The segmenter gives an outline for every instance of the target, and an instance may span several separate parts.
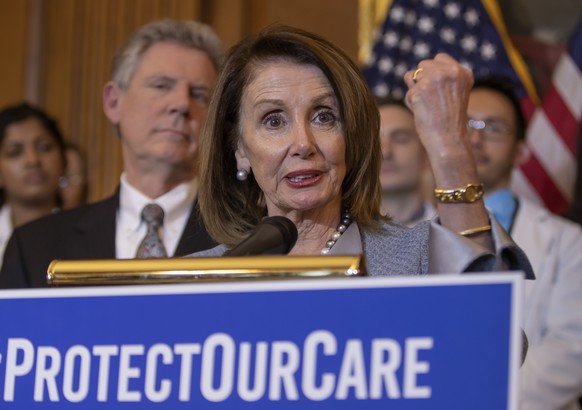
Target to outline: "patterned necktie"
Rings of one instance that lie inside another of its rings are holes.
[[[141,216],[143,221],[147,224],[147,233],[139,246],[136,254],[136,258],[159,258],[166,257],[167,254],[158,232],[159,228],[163,225],[164,211],[158,204],[148,204],[143,208]]]

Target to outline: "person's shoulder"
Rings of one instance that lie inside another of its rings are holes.
[[[361,229],[362,243],[367,262],[368,274],[372,276],[404,276],[424,274],[428,271],[428,247],[429,223],[422,222],[411,228],[389,222],[381,222],[376,227]]]
[[[574,222],[553,213],[546,208],[531,201],[520,197],[519,200],[519,208],[518,212],[522,213],[526,217],[531,218],[536,221],[544,223],[561,230],[565,230],[582,235],[582,226]]]
[[[382,241],[419,243],[428,237],[430,221],[422,221],[412,227],[408,227],[392,222],[382,222],[373,228],[366,228],[362,230],[362,235],[370,241]]]
[[[512,230],[512,235],[518,245],[524,249],[528,256],[533,261],[540,257],[532,253],[543,251],[543,255],[551,254],[560,255],[560,259],[568,255],[568,259],[582,261],[582,253],[579,252],[582,247],[582,226],[572,221],[554,214],[545,208],[530,201],[520,199],[519,209],[514,226]],[[541,259],[538,263],[542,263]]]
[[[21,235],[34,234],[38,232],[59,232],[68,229],[84,218],[90,218],[94,215],[96,216],[103,212],[110,207],[116,208],[116,203],[114,198],[110,197],[103,200],[89,204],[66,210],[62,210],[42,217],[27,223],[15,229],[15,235]]]
[[[552,219],[553,214],[546,208],[524,197],[518,196],[518,204],[519,202],[518,212],[528,216],[528,217],[545,218]]]

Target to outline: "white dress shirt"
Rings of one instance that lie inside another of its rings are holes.
[[[155,199],[151,199],[129,184],[125,172],[121,176],[120,189],[116,228],[116,259],[130,259],[134,258],[138,247],[145,235],[147,230],[146,224],[141,219],[141,211],[147,204],[156,203],[164,210],[164,219],[163,226],[159,232],[169,257],[174,254],[190,214],[197,191],[197,179],[179,185],[170,191]]]
[[[13,231],[13,227],[11,217],[11,212],[10,207],[5,203],[0,209],[0,267],[1,267],[6,246],[9,239]]]

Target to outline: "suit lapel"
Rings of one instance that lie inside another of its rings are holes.
[[[115,244],[117,211],[119,203],[119,187],[114,195],[90,207],[79,219],[75,227],[76,234],[71,237],[71,241],[68,245],[74,250],[79,259],[114,259],[116,252]],[[203,225],[198,209],[197,201],[193,206],[175,252],[174,256],[184,256],[192,253],[211,248],[217,245],[210,237]]]
[[[119,201],[119,188],[114,195],[96,204],[85,212],[79,219],[75,227],[76,235],[73,236],[70,245],[76,249],[81,258],[102,259],[115,259],[115,229],[116,225],[117,209]]]
[[[554,233],[550,225],[545,222],[548,220],[548,211],[534,207],[526,201],[520,199],[520,204],[512,231],[512,236],[517,245],[523,249],[534,268],[534,272],[540,269],[551,245],[551,241],[554,240]],[[535,253],[531,251],[535,249]]]
[[[184,256],[192,253],[211,248],[217,245],[217,244],[209,235],[203,225],[200,214],[197,201],[195,201],[193,205],[185,227],[178,244],[174,256]]]

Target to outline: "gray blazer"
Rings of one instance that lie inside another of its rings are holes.
[[[413,229],[386,222],[375,230],[361,229],[354,223],[350,226],[351,234],[345,233],[333,248],[340,247],[340,243],[344,241],[341,247],[348,250],[349,254],[364,254],[366,268],[368,276],[407,276],[448,273],[520,270],[525,272],[526,278],[534,279],[533,271],[526,256],[497,222],[491,217],[493,239],[495,246],[495,254],[438,224],[437,218],[419,223]],[[225,245],[220,245],[214,248],[188,255],[192,257],[213,257],[222,256],[228,249]],[[345,241],[350,241],[347,247]]]

